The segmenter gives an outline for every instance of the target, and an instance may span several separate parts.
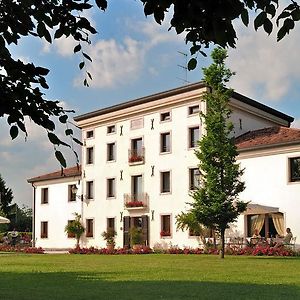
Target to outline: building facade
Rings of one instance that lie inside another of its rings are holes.
[[[68,177],[64,190],[65,195],[70,185],[77,184],[76,200],[80,198],[75,207],[60,203],[67,197],[59,195],[58,189],[61,182],[45,181],[38,183],[35,178],[29,181],[38,185],[35,214],[38,215],[35,222],[37,246],[56,248],[50,233],[53,222],[53,232],[60,231],[58,242],[61,248],[70,247],[71,243],[62,229],[75,211],[81,214],[86,233],[81,242],[83,246],[105,247],[105,242],[101,236],[102,231],[112,228],[117,232],[115,245],[122,247],[129,245],[129,233],[132,228],[139,228],[143,235],[143,243],[150,246],[160,243],[194,247],[198,245],[198,239],[189,233],[176,230],[175,216],[188,208],[187,202],[191,201],[190,192],[197,187],[199,179],[198,163],[195,153],[197,142],[205,132],[205,126],[200,122],[199,113],[206,111],[206,104],[202,100],[203,92],[207,91],[207,87],[202,82],[127,102],[76,117],[75,120],[82,131],[82,172],[80,177],[72,181]],[[230,102],[236,137],[249,131],[270,127],[279,126],[288,128],[293,118],[235,92]],[[53,193],[53,208],[42,203],[43,188],[54,189],[58,191]],[[49,218],[49,238],[38,238],[45,218]],[[59,217],[61,223],[55,222],[55,214],[51,214],[61,206],[62,213]],[[251,198],[253,190],[244,193],[245,201]]]

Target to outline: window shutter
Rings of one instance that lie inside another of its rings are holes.
[[[142,228],[143,240],[146,246],[150,245],[149,244],[149,217],[146,215],[142,215]]]
[[[125,216],[124,218],[123,216],[123,245],[124,247],[128,247],[129,249],[130,243],[129,231],[130,229],[130,218],[129,216]]]

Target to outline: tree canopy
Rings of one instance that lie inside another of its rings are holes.
[[[82,46],[91,43],[90,36],[98,32],[83,14],[96,6],[102,10],[106,9],[109,2],[104,0],[3,0],[0,3],[0,117],[7,117],[7,122],[10,127],[10,134],[12,139],[16,138],[21,130],[27,137],[26,122],[26,117],[46,129],[49,140],[54,145],[55,155],[62,167],[66,167],[66,162],[58,146],[70,147],[70,143],[59,139],[55,133],[55,126],[54,119],[66,125],[65,136],[75,142],[80,143],[73,135],[73,130],[68,127],[68,113],[73,112],[64,109],[59,101],[51,101],[45,98],[44,90],[49,88],[46,79],[49,70],[44,67],[34,65],[15,58],[11,55],[10,44],[18,44],[23,37],[28,36],[39,39],[43,39],[50,43],[55,39],[70,37],[77,42],[73,52],[81,54],[82,60],[79,64],[79,68],[85,72],[84,85],[88,86],[92,76],[85,68],[86,60],[92,61],[88,54],[84,52]],[[170,29],[175,29],[178,34],[184,33],[186,42],[191,44],[191,55],[201,54],[206,55],[202,49],[214,44],[224,47],[235,47],[237,36],[233,21],[239,18],[248,27],[250,11],[255,15],[254,26],[256,30],[261,26],[269,35],[273,30],[272,19],[276,16],[277,36],[278,42],[294,28],[295,22],[300,20],[300,12],[299,5],[293,1],[284,8],[278,8],[278,0],[228,0],[224,1],[178,0],[141,0],[144,6],[144,15],[153,16],[158,25],[163,22],[168,11],[172,11],[172,16],[170,20]],[[189,70],[196,68],[197,58],[191,58],[188,65]]]
[[[224,258],[224,245],[225,229],[229,227],[229,223],[234,222],[242,211],[243,212],[248,204],[238,200],[239,193],[243,191],[245,187],[244,183],[241,179],[243,172],[236,161],[237,151],[232,135],[233,125],[229,119],[231,112],[228,106],[232,91],[224,86],[233,73],[225,66],[225,60],[227,56],[226,50],[219,48],[213,50],[211,55],[213,62],[209,67],[203,69],[204,75],[204,80],[211,90],[204,94],[203,99],[206,104],[206,113],[201,113],[201,117],[204,125],[205,131],[199,142],[199,150],[196,151],[196,155],[199,160],[199,168],[201,175],[200,186],[192,195],[194,202],[191,203],[191,209],[186,213],[182,213],[182,215],[191,214],[197,222],[217,231],[221,234],[222,248],[221,254]]]

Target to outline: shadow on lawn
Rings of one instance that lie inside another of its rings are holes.
[[[5,273],[1,273],[0,290],[1,299],[9,300],[14,299],[20,300],[25,299],[86,299],[149,299],[153,300],[160,299],[245,299],[300,299],[300,288],[292,285],[280,285],[246,284],[226,282],[164,281],[162,277],[162,281],[129,281],[115,281],[118,275],[112,272],[104,273],[71,273],[67,272],[55,273]]]

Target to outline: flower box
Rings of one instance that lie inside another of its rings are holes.
[[[143,207],[144,205],[142,201],[131,201],[129,202],[128,202],[124,205],[128,208],[133,207]]]

